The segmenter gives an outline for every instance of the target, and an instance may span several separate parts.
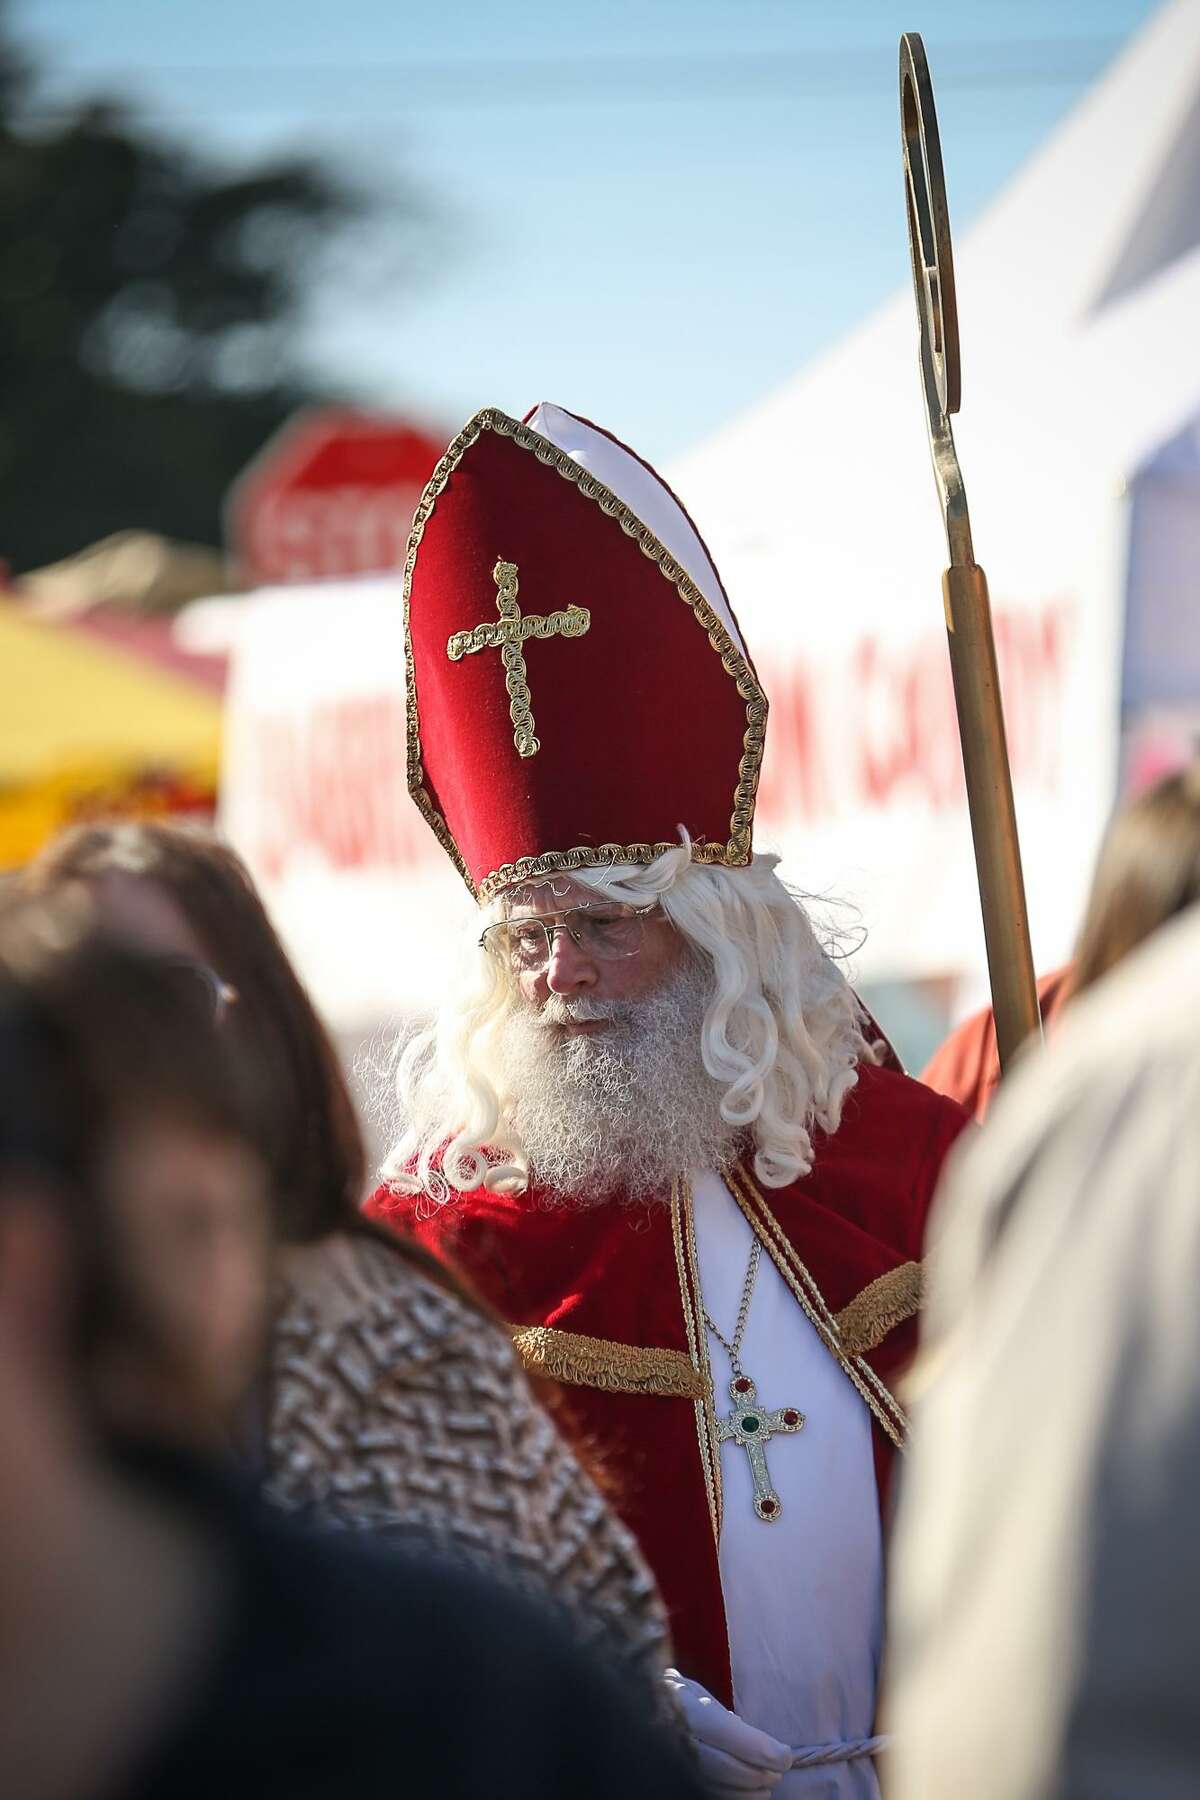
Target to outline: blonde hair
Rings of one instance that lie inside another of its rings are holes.
[[[720,1111],[730,1126],[752,1140],[754,1174],[765,1187],[781,1188],[808,1173],[813,1161],[812,1130],[836,1131],[861,1059],[873,1060],[861,1008],[845,977],[819,941],[801,901],[780,881],[775,855],[756,854],[747,868],[732,869],[695,862],[685,833],[681,843],[645,866],[617,865],[574,871],[569,879],[616,902],[644,905],[655,900],[689,946],[711,966],[715,983],[702,1028],[702,1055],[706,1072],[724,1088]],[[406,1127],[383,1172],[395,1186],[441,1198],[482,1187],[497,1192],[522,1191],[530,1180],[529,1163],[511,1120],[495,1048],[496,1035],[515,999],[511,976],[497,960],[476,947],[457,988],[432,1023],[409,1040],[399,1056],[395,1085]],[[488,909],[487,920],[504,916],[503,895]]]

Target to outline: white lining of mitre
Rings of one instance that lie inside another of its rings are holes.
[[[611,490],[654,535],[686,572],[724,625],[737,649],[745,656],[746,648],[712,563],[684,511],[661,479],[623,446],[556,404],[540,403],[527,422],[532,430],[552,443]]]

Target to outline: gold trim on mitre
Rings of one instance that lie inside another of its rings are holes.
[[[686,1353],[663,1348],[641,1347],[544,1326],[508,1326],[512,1341],[526,1369],[565,1384],[633,1394],[694,1399],[703,1397],[703,1380]]]
[[[877,1348],[893,1329],[916,1315],[924,1304],[925,1272],[923,1262],[909,1261],[879,1276],[859,1292],[834,1318],[847,1356],[860,1357]]]
[[[745,703],[747,723],[726,843],[696,842],[691,853],[696,861],[739,867],[749,863],[755,798],[765,743],[767,700],[753,669],[706,598],[678,562],[617,495],[546,438],[495,408],[484,408],[469,421],[450,444],[428,481],[415,512],[404,563],[403,590],[406,677],[408,787],[419,809],[477,901],[483,905],[504,888],[528,880],[581,868],[624,863],[645,864],[678,845],[674,842],[581,846],[543,852],[494,869],[476,887],[445,819],[425,787],[410,622],[411,582],[420,543],[437,501],[463,457],[486,429],[498,433],[552,468],[621,525],[689,607]]]

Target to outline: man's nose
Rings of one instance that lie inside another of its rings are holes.
[[[598,978],[594,962],[581,950],[565,927],[559,926],[552,930],[550,956],[546,972],[546,980],[549,990],[554,993],[567,994],[593,986]]]

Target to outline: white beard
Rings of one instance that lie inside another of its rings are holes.
[[[495,1050],[508,1100],[507,1120],[527,1154],[532,1179],[561,1203],[588,1206],[619,1194],[630,1201],[669,1200],[672,1181],[696,1169],[717,1167],[733,1150],[739,1134],[721,1115],[722,1088],[703,1067],[702,1029],[712,993],[713,973],[691,957],[655,993],[635,1003],[552,996],[538,1012],[519,1003],[498,1030]],[[551,1028],[564,1022],[604,1018],[611,1026],[604,1034],[563,1036]]]

